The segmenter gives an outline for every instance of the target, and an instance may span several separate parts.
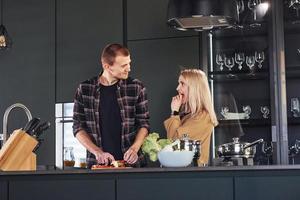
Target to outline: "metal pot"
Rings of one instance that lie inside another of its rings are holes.
[[[226,158],[234,157],[254,158],[256,151],[256,145],[264,141],[261,139],[255,141],[251,143],[241,142],[239,142],[239,138],[233,138],[233,142],[224,144],[218,146],[217,153],[219,157],[228,157]]]
[[[194,153],[193,165],[197,166],[197,161],[199,158],[201,154],[201,144],[199,140],[191,140],[188,136],[188,134],[184,134],[182,138],[182,139],[179,140],[179,145],[177,146],[178,150],[182,150],[193,151]]]

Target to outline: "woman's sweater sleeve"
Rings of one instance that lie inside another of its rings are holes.
[[[175,116],[172,116],[166,120],[164,121],[164,125],[167,132],[167,138],[173,139],[177,139],[178,137],[177,133],[177,129],[181,126],[181,121],[179,115]]]

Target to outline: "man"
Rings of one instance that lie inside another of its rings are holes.
[[[88,168],[97,163],[108,165],[111,161],[124,159],[127,163],[131,164],[142,165],[144,160],[139,150],[149,130],[149,119],[148,102],[145,88],[139,80],[128,77],[131,68],[130,63],[131,63],[130,54],[127,48],[119,44],[110,44],[104,48],[101,56],[101,60],[103,71],[98,77],[95,77],[80,84],[75,95],[73,121],[73,132],[75,136],[79,141],[87,150],[87,156]]]

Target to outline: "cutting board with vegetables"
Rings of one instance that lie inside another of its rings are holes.
[[[0,169],[4,171],[28,170],[35,170],[36,168],[36,155],[32,152],[38,143],[38,141],[33,137],[28,134],[24,131],[20,129],[18,129],[13,132],[7,141],[3,146],[0,151]]]

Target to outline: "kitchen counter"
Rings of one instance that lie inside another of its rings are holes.
[[[0,200],[39,200],[68,199],[72,200],[87,199],[91,200],[95,199],[116,200],[152,200],[169,199],[174,200],[178,199],[182,200],[189,199],[229,199],[227,200],[250,199],[262,200],[271,199],[299,199],[300,193],[299,187],[300,179],[300,165],[273,165],[271,166],[243,166],[221,167],[199,167],[177,168],[148,168],[110,169],[89,170],[79,169],[57,170],[22,171],[18,172],[0,172]]]

